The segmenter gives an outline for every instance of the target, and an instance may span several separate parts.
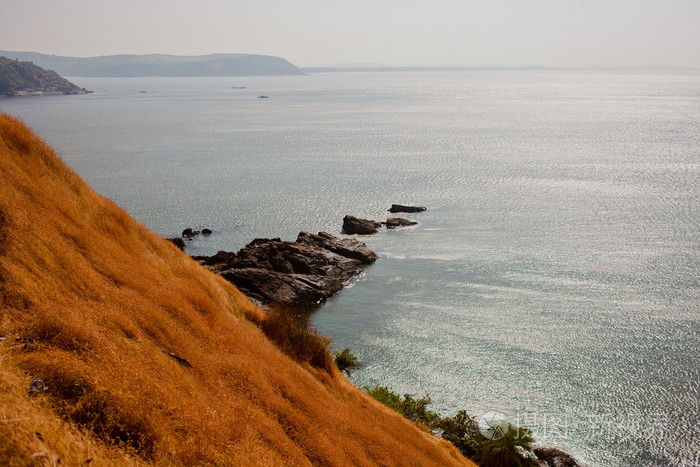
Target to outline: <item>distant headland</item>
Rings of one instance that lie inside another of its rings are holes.
[[[0,56],[0,96],[56,95],[69,94],[85,94],[89,92],[84,89],[77,86],[58,75],[56,72],[42,68],[30,62],[15,60]]]
[[[142,77],[149,76],[172,77],[217,76],[255,76],[300,75],[305,73],[284,58],[264,55],[242,54],[216,54],[197,56],[182,56],[158,54],[142,55],[113,55],[93,57],[73,57],[50,55],[33,52],[0,51],[0,55],[23,61],[30,61],[39,66],[53,70],[63,76],[100,77]]]

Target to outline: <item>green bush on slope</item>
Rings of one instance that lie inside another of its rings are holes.
[[[342,352],[335,352],[335,361],[336,365],[340,371],[345,372],[348,377],[354,369],[358,369],[362,367],[362,363],[358,359],[358,357],[351,352],[349,348],[345,348]]]
[[[443,417],[427,408],[432,402],[428,395],[418,399],[407,393],[402,397],[386,386],[377,385],[373,387],[366,386],[362,389],[375,399],[414,422],[426,425],[432,432],[455,445],[463,455],[477,462],[483,467],[522,467],[535,465],[531,452],[534,441],[531,430],[525,427],[519,427],[506,422],[491,428],[496,436],[485,436],[476,420],[463,409],[451,417]]]

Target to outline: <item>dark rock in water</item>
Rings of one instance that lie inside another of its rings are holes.
[[[182,237],[190,239],[190,238],[200,234],[200,231],[196,230],[194,230],[191,228],[185,228],[182,233]]]
[[[176,237],[174,238],[167,238],[165,239],[169,241],[176,245],[179,249],[184,251],[186,245],[184,241],[181,237]]]
[[[565,452],[556,448],[534,448],[533,451],[537,458],[542,460],[550,467],[583,467],[583,464],[578,463],[575,459]]]
[[[376,233],[381,225],[381,223],[372,220],[360,219],[353,216],[346,215],[343,220],[343,225],[342,229],[344,233],[352,235],[353,234],[368,235]]]
[[[353,239],[340,239],[326,232],[319,232],[317,235],[302,231],[298,234],[297,243],[304,243],[326,249],[341,256],[357,260],[366,265],[375,262],[379,257],[363,243]]]
[[[212,234],[212,230],[208,229],[209,228],[205,228],[200,232],[204,235],[208,235]]]
[[[392,213],[396,213],[401,212],[410,213],[421,212],[427,210],[427,207],[402,205],[396,204],[392,204],[391,208],[388,211]]]
[[[416,222],[401,218],[388,218],[385,224],[388,229],[394,229],[399,227],[412,226],[418,224]]]
[[[322,231],[317,235],[302,231],[295,242],[283,241],[278,238],[268,239],[255,239],[237,253],[221,251],[211,257],[199,256],[194,258],[235,285],[247,296],[263,304],[280,303],[303,309],[313,308],[341,289],[348,280],[361,273],[363,266],[374,262],[379,257],[362,243],[354,239],[340,239]]]

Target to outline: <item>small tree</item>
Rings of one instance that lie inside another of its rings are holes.
[[[363,390],[376,400],[380,402],[393,410],[402,414],[401,405],[402,400],[400,396],[387,386],[381,386],[377,385],[373,387],[365,386],[364,385]]]
[[[438,414],[428,409],[428,406],[433,402],[428,394],[418,400],[409,394],[405,394],[404,399],[401,403],[401,413],[410,420],[423,424],[432,429],[439,420],[440,419]]]
[[[350,376],[353,370],[358,369],[362,367],[362,363],[358,359],[358,357],[351,352],[349,348],[345,348],[342,352],[335,352],[335,361],[336,365],[340,371],[345,372],[347,376]]]
[[[472,459],[480,459],[482,451],[482,445],[484,438],[479,429],[478,423],[475,418],[469,415],[466,410],[461,410],[455,416],[442,418],[436,425],[436,428],[441,431],[441,437],[454,444],[460,451],[465,456]]]
[[[529,455],[532,449],[534,441],[531,430],[524,427],[519,427],[511,424],[507,424],[507,429],[503,431],[503,436],[492,440],[487,440],[482,442],[482,452],[480,465],[484,467],[523,467],[535,465]]]
[[[428,409],[432,401],[429,395],[423,397],[418,399],[409,394],[405,394],[403,398],[396,393],[389,387],[376,385],[375,387],[364,386],[363,390],[367,392],[370,396],[412,421],[423,424],[432,429],[438,423],[440,419],[438,414]]]
[[[432,399],[427,395],[418,399],[406,393],[403,398],[389,387],[377,385],[373,387],[366,386],[362,389],[375,399],[412,421],[427,426],[433,433],[454,444],[463,455],[474,460],[482,467],[533,467],[537,465],[533,460],[532,451],[534,440],[530,429],[516,426],[504,421],[490,427],[497,437],[493,437],[484,432],[475,419],[464,410],[459,411],[455,416],[443,418],[428,409]]]

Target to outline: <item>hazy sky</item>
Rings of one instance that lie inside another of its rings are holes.
[[[253,1],[209,0],[0,0],[0,49],[78,56],[159,53],[190,55],[227,52],[256,53],[281,56],[300,66],[360,64],[446,66],[621,66],[656,65],[700,67],[700,0],[344,0],[257,0]]]

